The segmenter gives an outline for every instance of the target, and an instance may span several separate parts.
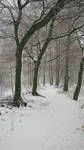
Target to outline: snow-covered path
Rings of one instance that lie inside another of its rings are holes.
[[[6,108],[0,108],[0,112],[3,114],[0,117],[0,150],[84,150],[84,109],[80,109],[79,105],[80,104],[76,102],[67,97],[61,92],[55,88],[53,87],[46,87],[48,88],[44,90],[41,90],[41,93],[46,96],[46,98],[38,97],[33,97],[29,95],[29,97],[27,94],[28,99],[30,99],[30,104],[29,102],[30,107],[17,109],[17,108],[10,109]]]

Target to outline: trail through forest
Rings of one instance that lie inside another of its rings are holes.
[[[54,87],[48,87],[40,89],[40,93],[45,96],[45,98],[36,96],[37,97],[31,96],[31,94],[25,94],[24,93],[25,99],[28,99],[28,106],[25,108],[21,107],[18,109],[19,108],[14,108],[8,107],[10,108],[2,107],[0,109],[0,114],[1,112],[0,119],[0,150],[84,150],[84,108],[81,108],[81,107],[80,103],[73,100],[68,97],[68,95],[64,94],[61,90],[57,89]]]

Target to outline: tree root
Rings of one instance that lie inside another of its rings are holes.
[[[9,99],[5,99],[7,98],[3,99],[0,103],[1,108],[2,107],[9,106],[19,107],[22,106],[26,107],[27,106],[27,102],[24,102],[22,98],[20,100],[16,100],[16,102],[13,98]]]
[[[36,92],[34,93],[33,91],[32,94],[33,96],[37,96],[44,97],[44,98],[46,97]]]
[[[24,100],[18,100],[20,101],[13,102],[13,106],[18,107],[22,106],[26,107],[27,106],[27,102],[22,101]]]

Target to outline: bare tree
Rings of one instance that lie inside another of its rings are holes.
[[[78,98],[80,91],[82,83],[83,70],[84,64],[84,57],[83,55],[82,57],[80,63],[80,68],[78,74],[78,79],[76,88],[74,94],[73,98],[74,100],[78,100]],[[82,48],[81,40],[79,35],[76,30],[76,34],[77,40],[81,49],[82,53],[82,56],[83,54],[84,48],[83,46]],[[73,27],[74,27],[74,26],[73,25]]]
[[[14,35],[16,43],[16,68],[15,85],[15,89],[14,102],[17,106],[18,105],[21,103],[23,106],[24,104],[24,103],[21,97],[21,79],[22,63],[22,53],[24,48],[31,37],[36,31],[42,28],[47,24],[50,22],[53,17],[57,17],[57,16],[61,10],[67,5],[68,7],[70,3],[71,4],[71,2],[78,2],[75,0],[70,0],[72,1],[66,0],[58,0],[52,5],[51,6],[48,10],[43,13],[45,15],[41,15],[38,19],[33,22],[31,27],[26,29],[28,30],[26,32],[21,39],[21,37],[19,35],[20,26],[23,16],[22,17],[23,13],[23,9],[28,5],[30,1],[28,0],[27,0],[24,2],[20,1],[22,0],[17,0],[16,3],[17,8],[15,12],[14,6],[13,8],[11,5],[11,2],[9,6],[5,1],[0,1],[1,6],[2,4],[2,9],[4,8],[8,10],[10,12],[12,20],[11,22],[14,26]],[[71,7],[71,5],[69,6]],[[31,1],[32,3],[32,0]],[[67,10],[67,7],[66,8]]]

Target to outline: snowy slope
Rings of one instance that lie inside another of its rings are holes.
[[[39,97],[34,97],[30,95],[25,94],[25,98],[29,100],[28,107],[24,108],[9,108],[0,108],[0,111],[2,115],[0,117],[0,150],[84,150],[84,107],[82,110],[80,107],[79,103],[72,100],[61,92],[61,91],[53,87],[48,87],[41,90],[40,89],[41,94],[45,96],[45,98]]]

